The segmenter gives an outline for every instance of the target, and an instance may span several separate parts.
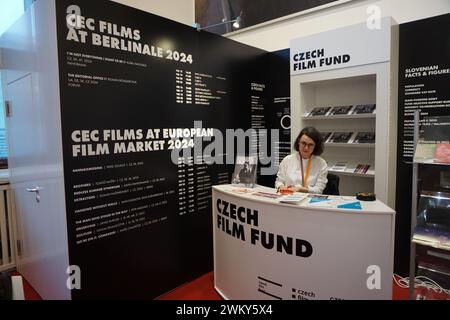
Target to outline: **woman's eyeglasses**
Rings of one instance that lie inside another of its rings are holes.
[[[300,144],[302,147],[314,148],[315,146],[316,145],[312,143],[308,143],[301,141]]]

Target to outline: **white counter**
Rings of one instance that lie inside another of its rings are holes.
[[[373,201],[359,201],[353,196],[328,196],[328,203],[324,203],[316,202],[316,204],[310,204],[309,201],[314,195],[299,193],[295,193],[296,195],[305,196],[305,199],[298,204],[294,205],[295,207],[305,208],[313,210],[344,212],[348,214],[353,213],[361,213],[361,212],[373,214],[395,215],[395,211],[380,201],[379,200]],[[219,186],[214,186],[213,189],[229,195],[247,200],[268,204],[272,204],[278,206],[283,206],[292,207],[292,204],[279,203],[281,198],[275,199],[256,194],[261,192],[276,195],[276,191],[275,189],[262,186],[258,186],[255,188],[243,188],[230,185],[221,185]],[[341,209],[337,206],[347,203],[353,203],[355,202],[359,202],[362,208],[361,210]]]
[[[263,187],[248,189],[225,185],[213,187],[213,225],[215,288],[226,299],[391,299],[394,249],[395,212],[380,201],[368,202],[359,201],[352,197],[330,197],[324,201],[307,197],[298,204],[285,204],[271,197],[277,195],[274,189]],[[348,206],[361,209],[345,209],[341,206]]]

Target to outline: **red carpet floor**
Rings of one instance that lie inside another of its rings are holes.
[[[28,282],[24,277],[23,279],[23,285],[25,300],[42,300],[42,298],[40,296]],[[21,275],[17,272],[12,272],[11,275],[14,276],[19,276]]]
[[[223,300],[214,288],[214,275],[212,271],[198,278],[191,282],[181,286],[170,292],[158,298],[158,300]],[[38,293],[33,289],[27,281],[23,278],[25,300],[42,300]],[[404,288],[401,288],[393,281],[393,300],[408,300],[408,290]],[[440,299],[450,299],[450,296],[438,295],[434,295]],[[16,271],[12,275],[19,275]]]
[[[222,300],[221,296],[215,291],[214,286],[214,276],[213,272],[211,272],[206,274],[191,282],[179,287],[176,289],[160,297],[159,300]]]

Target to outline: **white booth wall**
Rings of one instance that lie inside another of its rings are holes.
[[[193,25],[195,18],[195,0],[166,0],[162,1],[152,0],[110,0],[112,1],[126,5],[132,7],[155,14],[187,25]]]
[[[443,14],[450,12],[450,0],[431,0],[427,1],[419,0],[352,0],[342,4],[304,14],[300,14],[294,17],[287,19],[282,18],[274,21],[265,23],[228,34],[227,37],[233,40],[269,51],[274,51],[284,49],[289,47],[289,41],[293,39],[363,22],[365,22],[369,16],[367,10],[369,6],[374,5],[379,7],[381,16],[390,16],[399,24]]]

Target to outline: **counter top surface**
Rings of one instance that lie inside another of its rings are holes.
[[[329,196],[325,199],[320,195],[316,196],[311,194],[299,193],[293,194],[303,199],[295,203],[283,203],[287,196],[282,196],[276,193],[276,189],[260,186],[253,188],[248,188],[230,185],[218,185],[213,187],[214,190],[236,197],[247,200],[252,201],[279,206],[296,207],[307,209],[324,211],[343,212],[347,213],[384,214],[395,215],[395,211],[380,201],[363,201],[357,200],[355,196]]]

